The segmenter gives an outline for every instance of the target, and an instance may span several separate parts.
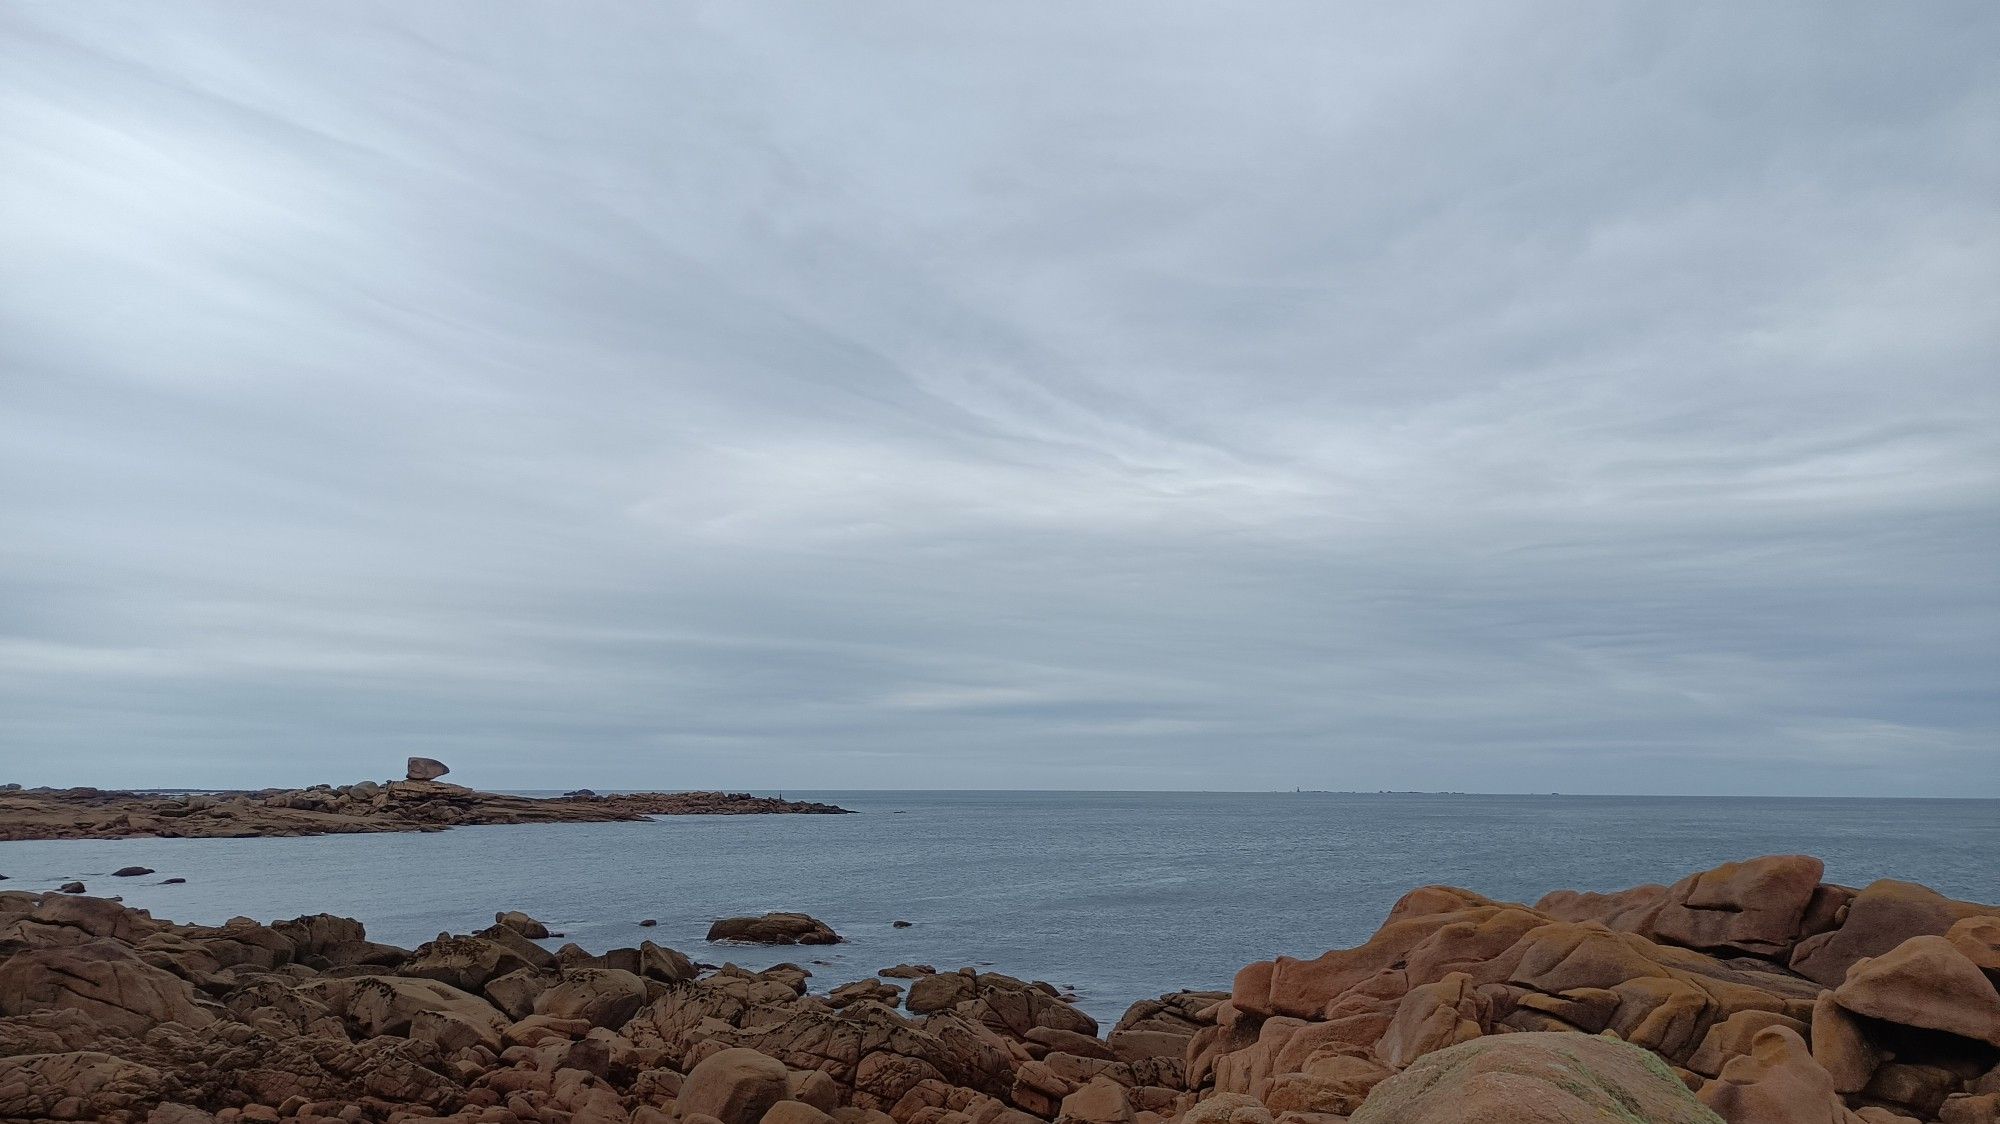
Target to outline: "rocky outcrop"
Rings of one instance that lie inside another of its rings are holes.
[[[1188,1081],[1194,1091],[1251,1096],[1268,1112],[1350,1113],[1371,1084],[1459,1046],[1523,1032],[1608,1034],[1649,1051],[1734,1124],[1774,1121],[1935,1120],[1947,1101],[1966,1114],[2000,1057],[2000,993],[1992,985],[2000,927],[1989,908],[1951,900],[1905,883],[1878,883],[1857,893],[1825,882],[1817,859],[1773,855],[1693,874],[1675,883],[1604,894],[1557,893],[1531,908],[1444,886],[1406,894],[1370,941],[1308,960],[1284,958],[1248,966],[1187,1046]],[[1830,985],[1822,977],[1836,963],[1843,971]]]
[[[430,772],[413,757],[411,779],[384,783],[365,781],[343,786],[319,785],[304,789],[166,795],[93,789],[0,789],[0,841],[69,838],[302,836],[347,833],[437,831],[460,825],[632,821],[663,815],[834,814],[848,811],[831,805],[723,792],[648,793],[539,799],[482,792],[415,774]]]
[[[722,918],[713,922],[705,938],[710,942],[731,941],[761,944],[792,944],[819,945],[839,943],[842,939],[830,926],[804,913],[788,912],[774,912],[756,916]]]
[[[1106,1035],[1056,987],[995,972],[908,970],[909,994],[873,978],[821,986],[804,966],[707,969],[664,947],[544,950],[505,912],[488,928],[404,950],[370,941],[358,921],[321,914],[268,924],[178,925],[97,897],[0,892],[0,1119],[95,1119],[111,1124],[406,1124],[1027,1124],[1419,1124],[1430,1121],[1725,1121],[1729,1124],[1992,1124],[2000,1103],[2000,925],[1986,908],[1908,893],[1799,884],[1812,863],[1783,857],[1741,863],[1640,891],[1546,897],[1538,909],[1441,886],[1411,891],[1371,939],[1352,949],[1246,967],[1230,992],[1174,992],[1133,1005]],[[1926,928],[1852,963],[1835,987],[1794,970],[1795,959],[1874,946],[1885,927],[1907,929],[1915,918]]]

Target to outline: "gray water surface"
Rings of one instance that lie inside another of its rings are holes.
[[[244,914],[263,921],[323,911],[362,918],[372,938],[412,946],[439,933],[489,925],[496,909],[524,909],[594,952],[651,938],[706,961],[762,966],[788,959],[813,967],[816,989],[863,977],[899,961],[982,966],[1078,988],[1086,1010],[1108,1022],[1133,1000],[1181,988],[1224,988],[1240,965],[1280,953],[1309,956],[1366,939],[1398,896],[1416,885],[1442,882],[1529,903],[1551,888],[1618,889],[1764,853],[1809,852],[1826,860],[1829,880],[1857,886],[1882,876],[1920,881],[1955,897],[2000,903],[2000,801],[1506,796],[1287,793],[787,792],[787,797],[828,800],[864,813],[851,816],[670,817],[635,823],[469,827],[443,832],[229,840],[148,839],[0,843],[0,889],[47,889],[73,877],[171,920],[213,923]],[[702,939],[713,917],[778,909],[810,911],[849,939],[829,948],[710,947]],[[130,880],[105,876],[126,864],[153,866],[158,874]]]

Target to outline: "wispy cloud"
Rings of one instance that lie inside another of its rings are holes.
[[[1702,4],[1644,9],[1454,3],[1338,8],[819,6],[90,3],[0,11],[0,545],[0,759],[23,782],[277,784],[381,773],[424,751],[476,784],[1399,788],[2000,794],[2000,379],[2000,85],[1979,49],[2000,22],[1990,5]]]

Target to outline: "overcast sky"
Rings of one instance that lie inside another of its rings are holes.
[[[442,758],[473,786],[1261,788],[2000,796],[2000,6],[1966,3],[825,4],[73,2],[0,8],[0,781],[258,786],[392,776],[412,752]]]

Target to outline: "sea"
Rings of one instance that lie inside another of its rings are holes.
[[[2000,903],[2000,801],[1293,793],[786,791],[785,796],[838,803],[859,815],[667,816],[641,822],[468,827],[441,832],[240,839],[145,839],[0,843],[0,890],[47,890],[71,879],[177,922],[218,923],[238,915],[265,921],[324,911],[363,919],[371,938],[406,946],[488,925],[500,909],[532,914],[591,952],[653,940],[711,964],[804,964],[817,991],[905,962],[1000,971],[1069,988],[1106,1028],[1135,1000],[1181,989],[1225,989],[1242,964],[1280,954],[1306,957],[1366,940],[1398,897],[1415,886],[1441,882],[1528,904],[1550,889],[1616,890],[1766,853],[1810,853],[1825,860],[1828,880],[1857,887],[1881,877],[1919,881],[1953,897]],[[810,912],[847,938],[841,945],[774,949],[704,942],[712,918],[777,910]],[[152,876],[117,879],[107,873],[130,864],[156,868]]]

